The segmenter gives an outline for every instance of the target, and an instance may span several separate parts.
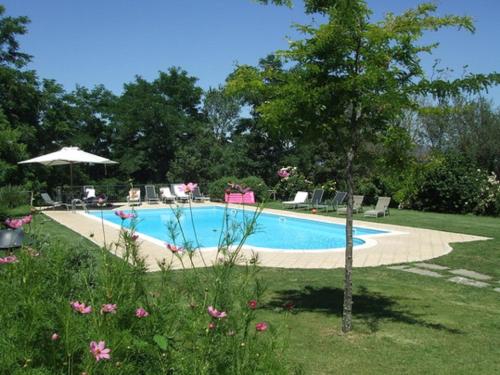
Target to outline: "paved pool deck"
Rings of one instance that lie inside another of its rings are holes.
[[[487,240],[488,238],[477,236],[401,226],[355,220],[355,226],[391,231],[391,233],[369,237],[364,246],[354,247],[353,263],[355,267],[366,267],[424,261],[445,255],[453,250],[450,244],[464,242]],[[245,262],[256,256],[260,265],[266,267],[316,269],[343,268],[345,260],[345,251],[341,249],[317,251],[288,251],[268,249],[245,246],[241,254],[241,263]],[[104,238],[107,245],[118,240],[119,228],[104,221],[104,232],[101,220],[86,214],[82,211],[43,210],[45,215],[100,246],[105,246]],[[161,241],[150,238],[139,233],[140,253],[145,259],[149,271],[153,272],[159,270],[158,262],[164,261],[176,270],[183,267],[180,260],[164,247]],[[330,223],[345,224],[345,219],[329,217],[302,212],[265,209],[264,212],[277,214],[284,217],[294,217]],[[204,250],[195,252],[192,259],[192,266],[198,267],[209,266],[217,261],[217,250]],[[154,209],[171,207],[164,204],[142,204],[138,209]],[[225,206],[217,203],[194,203],[192,207]],[[191,264],[185,253],[182,262],[188,268]],[[118,256],[122,256],[122,249],[118,248],[112,251]],[[126,210],[131,208],[124,203],[117,209]],[[242,208],[238,205],[229,205],[229,208]],[[254,207],[245,207],[247,211]]]

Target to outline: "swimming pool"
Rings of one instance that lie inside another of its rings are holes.
[[[280,250],[327,250],[345,247],[345,225],[329,223],[268,213],[261,213],[257,220],[257,231],[246,240],[246,245],[261,248]],[[212,248],[218,245],[221,234],[222,223],[226,216],[231,223],[241,223],[244,219],[252,216],[251,212],[238,209],[226,209],[222,207],[210,206],[212,207],[196,207],[192,208],[194,222],[198,239],[202,248]],[[172,242],[167,226],[169,222],[175,221],[174,211],[168,207],[160,209],[143,209],[135,210],[137,217],[137,232],[163,242]],[[188,208],[180,208],[180,223],[187,239],[196,245],[190,213]],[[354,227],[354,246],[364,245],[366,237],[389,233],[385,231],[360,227]],[[103,212],[104,220],[121,226],[121,219],[112,211]],[[101,211],[90,211],[89,214],[97,218],[101,215]],[[124,224],[125,228],[130,228],[131,220],[125,220]]]

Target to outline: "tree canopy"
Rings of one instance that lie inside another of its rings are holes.
[[[478,97],[459,93],[479,90],[495,80],[495,75],[469,75],[452,82],[440,79],[431,80],[420,67],[420,55],[431,51],[433,46],[421,46],[417,40],[421,34],[449,25],[474,30],[467,17],[435,17],[435,6],[426,4],[397,16],[390,14],[378,23],[370,21],[370,11],[364,2],[326,1],[305,1],[305,13],[321,14],[322,25],[297,25],[305,34],[305,39],[292,42],[289,49],[262,57],[256,66],[240,65],[227,77],[226,85],[204,91],[198,86],[197,79],[180,67],[166,69],[151,80],[138,77],[124,84],[123,92],[116,95],[103,86],[66,89],[57,81],[44,79],[25,65],[31,57],[22,50],[18,38],[27,32],[29,21],[26,17],[7,17],[2,6],[0,13],[0,137],[0,156],[3,172],[0,176],[0,185],[19,184],[38,190],[68,184],[67,169],[36,166],[17,166],[18,161],[72,145],[121,162],[105,172],[104,168],[75,167],[75,184],[97,183],[124,184],[130,177],[137,183],[159,183],[195,180],[204,184],[226,176],[245,177],[258,174],[270,187],[279,182],[275,172],[279,167],[293,165],[315,186],[336,183],[337,189],[346,189],[346,157],[353,136],[357,139],[354,169],[354,187],[373,200],[378,195],[392,195],[400,203],[406,200],[408,171],[429,159],[429,154],[459,151],[479,167],[498,173],[498,110]],[[356,133],[348,130],[352,114],[356,115]],[[291,5],[286,1],[268,1],[280,5]],[[456,100],[431,98],[443,98],[453,93]],[[360,40],[358,62],[354,53]]]

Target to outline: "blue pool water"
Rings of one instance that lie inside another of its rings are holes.
[[[345,246],[345,225],[326,223],[310,220],[294,218],[272,214],[262,213],[257,219],[257,231],[247,239],[246,245],[258,247],[278,249],[297,250],[341,248]],[[219,242],[223,220],[226,214],[229,221],[233,223],[242,223],[245,217],[250,218],[253,214],[247,211],[232,209],[226,210],[222,207],[196,207],[192,209],[196,231],[201,247],[216,247]],[[163,209],[157,209],[135,210],[138,217],[136,231],[140,234],[144,234],[165,242],[172,242],[167,226],[169,222],[175,221],[174,211],[168,208]],[[189,208],[181,209],[180,222],[186,237],[195,245],[195,238]],[[388,233],[384,231],[356,227],[354,235],[354,245],[360,245],[365,242],[357,236]],[[120,225],[122,220],[111,211],[107,211],[103,213],[105,220]],[[100,219],[101,211],[91,211],[90,214]],[[124,226],[129,228],[132,220],[125,220]],[[177,241],[178,244],[183,241]]]

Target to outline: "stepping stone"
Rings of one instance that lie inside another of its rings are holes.
[[[450,268],[448,267],[442,266],[440,265],[425,263],[416,263],[414,265],[420,268],[424,268],[432,270],[446,270]]]
[[[403,271],[417,274],[425,276],[436,277],[442,277],[444,276],[440,274],[432,271],[418,268],[408,268],[406,269],[400,269]]]
[[[404,270],[408,268],[410,266],[406,265],[398,265],[396,266],[391,266],[387,267],[387,268],[395,270]]]
[[[466,278],[466,277],[457,276],[449,279],[447,280],[458,284],[459,284],[477,287],[480,288],[486,287],[490,285],[490,284],[483,282]]]
[[[481,280],[491,280],[492,278],[493,277],[484,274],[478,273],[477,272],[463,269],[456,269],[458,270],[453,270],[448,272],[458,275],[463,276],[474,279]]]

